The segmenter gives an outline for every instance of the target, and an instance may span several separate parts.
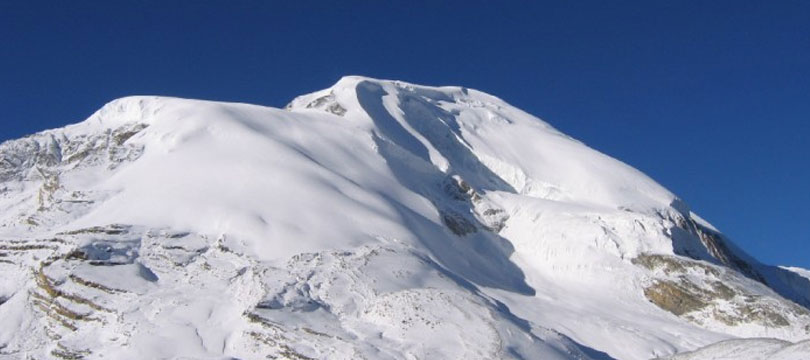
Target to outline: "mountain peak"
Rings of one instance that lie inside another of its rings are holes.
[[[803,271],[766,266],[747,255],[667,190],[642,173],[563,134],[541,120],[483,92],[460,87],[434,87],[350,75],[324,90],[297,97],[284,110],[246,104],[141,96],[113,100],[82,123],[0,144],[0,272],[0,359],[7,351],[76,358],[84,356],[140,357],[253,358],[268,356],[308,358],[453,358],[648,359],[738,336],[770,336],[793,341],[810,336],[810,282]]]
[[[328,98],[342,98],[352,103],[356,97],[358,87],[365,89],[380,89],[389,95],[393,94],[408,93],[433,101],[464,101],[470,98],[470,92],[467,88],[456,86],[447,86],[435,87],[419,85],[397,80],[388,80],[378,79],[362,76],[351,75],[342,77],[335,84],[328,88],[298,97],[291,102],[286,108],[291,109],[304,109],[316,107]],[[499,98],[477,91],[472,91],[482,98],[494,103],[504,103]]]

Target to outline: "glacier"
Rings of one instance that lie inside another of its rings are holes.
[[[807,270],[762,264],[697,215],[684,201],[633,167],[592,149],[493,95],[462,87],[434,87],[348,75],[327,89],[298,97],[283,109],[246,104],[145,96],[127,97],[110,102],[83,122],[0,144],[0,348],[0,359],[54,358],[73,359],[233,359],[495,359],[686,359],[757,358],[780,351],[780,359],[806,359],[810,332],[810,281]]]

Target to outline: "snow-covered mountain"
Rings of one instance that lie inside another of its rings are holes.
[[[546,123],[488,94],[461,87],[432,87],[347,76],[330,88],[296,98],[285,108],[155,97],[130,97],[112,101],[83,122],[0,144],[0,359],[144,359],[148,358],[241,359],[651,359],[708,347],[674,359],[721,358],[733,350],[741,358],[788,352],[807,357],[810,322],[810,281],[807,270],[763,265],[733,244],[679,198],[642,173],[563,134]],[[771,338],[780,340],[743,340],[739,338]]]

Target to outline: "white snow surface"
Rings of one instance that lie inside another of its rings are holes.
[[[810,351],[810,340],[794,344],[785,341],[773,339],[755,339],[739,339],[723,341],[694,351],[677,355],[669,358],[671,360],[735,360],[739,359],[760,360],[806,360]]]
[[[642,173],[563,134],[541,120],[487,94],[463,87],[428,87],[350,75],[327,89],[296,98],[284,109],[244,104],[143,96],[115,99],[83,122],[0,144],[0,359],[68,357],[132,359],[141,358],[257,359],[269,357],[297,359],[646,359],[670,356],[716,343],[693,355],[683,354],[673,359],[727,359],[740,343],[753,352],[739,359],[810,359],[805,340],[810,338],[810,282],[804,269],[767,267],[737,248],[673,194]],[[711,306],[679,317],[651,303],[644,293],[651,285],[678,278],[705,285],[721,279],[739,294],[714,301]],[[743,300],[764,304],[784,318],[787,325],[755,317],[738,323],[718,321],[717,313],[728,314]],[[645,253],[663,256],[710,269],[679,274],[639,266],[634,260]],[[702,233],[715,235],[721,245],[712,244]],[[772,340],[733,340],[752,337]]]
[[[805,269],[797,267],[782,267],[785,269],[793,272],[805,278],[810,279],[810,270]]]

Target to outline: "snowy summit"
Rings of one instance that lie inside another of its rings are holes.
[[[156,97],[131,97],[114,100],[81,123],[0,143],[0,359],[265,359],[810,359],[810,271],[762,264],[734,244],[675,195],[639,171],[555,130],[551,125],[486,93],[461,87],[433,87],[351,76],[324,90],[301,96],[282,109],[243,104]]]

